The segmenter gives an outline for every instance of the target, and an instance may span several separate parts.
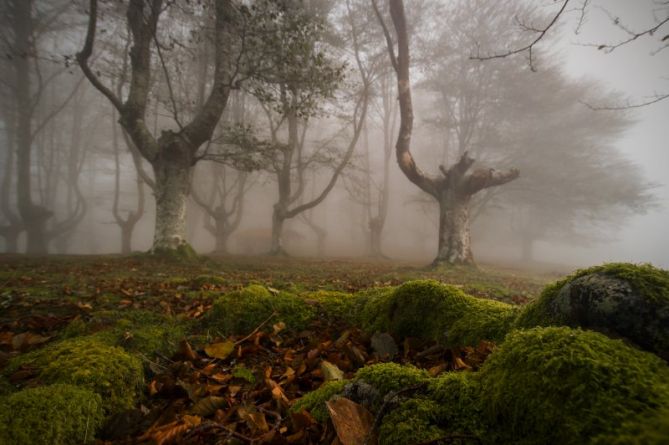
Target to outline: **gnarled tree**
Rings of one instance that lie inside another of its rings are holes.
[[[442,175],[438,177],[428,175],[418,167],[411,153],[411,142],[413,127],[413,109],[411,93],[409,40],[406,17],[402,0],[389,0],[391,18],[396,32],[397,44],[397,57],[390,32],[385,25],[383,18],[375,3],[377,14],[385,33],[389,55],[397,76],[400,117],[400,128],[396,146],[396,156],[400,168],[408,179],[435,199],[439,205],[439,241],[437,255],[433,262],[434,266],[441,263],[458,264],[474,264],[469,227],[469,208],[472,197],[481,190],[505,184],[519,177],[519,170],[497,171],[493,169],[478,169],[470,171],[475,161],[466,150],[457,162],[448,168],[442,165],[438,168]]]
[[[88,31],[83,48],[77,55],[77,60],[82,70],[91,83],[113,104],[120,116],[120,123],[138,151],[151,165],[154,172],[156,208],[155,228],[152,252],[179,249],[187,245],[185,228],[187,199],[189,192],[193,166],[198,160],[198,150],[210,139],[226,105],[230,89],[234,86],[237,71],[234,64],[240,61],[238,40],[234,38],[239,8],[230,0],[214,0],[213,7],[215,18],[212,36],[205,37],[212,39],[214,48],[214,67],[209,94],[200,109],[195,112],[189,122],[180,122],[176,105],[173,111],[178,130],[169,129],[161,132],[160,136],[152,133],[147,126],[146,117],[156,55],[160,62],[167,77],[167,72],[158,37],[158,29],[161,16],[170,4],[161,0],[130,0],[127,7],[126,19],[131,36],[129,89],[125,98],[108,88],[89,64],[95,42],[98,19],[97,14],[98,4],[96,0],[90,0]],[[168,78],[168,90],[172,93]]]

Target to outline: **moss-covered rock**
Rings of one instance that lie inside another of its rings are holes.
[[[669,271],[656,268],[650,265],[638,265],[622,263],[614,263],[582,270],[545,288],[538,300],[526,307],[514,326],[522,328],[537,326],[562,325],[596,330],[615,337],[624,337],[642,348],[655,353],[669,361]]]
[[[303,299],[293,294],[286,292],[271,293],[267,288],[259,285],[251,285],[238,291],[226,294],[216,300],[207,318],[207,323],[225,335],[236,334],[246,334],[256,328],[273,313],[277,313],[272,323],[283,321],[289,329],[300,330],[306,328],[308,324],[316,315],[315,308]],[[267,328],[271,330],[271,322]]]
[[[453,286],[443,284],[433,280],[418,280],[405,283],[391,292],[385,292],[368,297],[363,296],[362,323],[369,330],[387,331],[398,337],[416,337],[436,340],[448,346],[459,346],[476,344],[482,340],[500,341],[509,330],[517,313],[516,307],[503,303],[472,297]]]
[[[393,303],[394,287],[384,287],[382,288],[373,288],[362,291],[355,294],[355,298],[352,322],[357,325],[363,328],[370,333],[387,331],[390,321],[391,308]]]
[[[355,375],[355,380],[361,380],[375,388],[379,392],[382,397],[391,392],[400,390],[427,382],[429,376],[427,372],[411,365],[405,366],[390,362],[376,364],[364,367],[358,370]]]
[[[665,406],[652,414],[643,416],[639,416],[623,424],[621,428],[614,434],[605,434],[597,437],[593,440],[591,445],[669,445],[669,406]]]
[[[331,381],[329,382],[325,382],[321,387],[314,391],[309,392],[298,400],[291,406],[290,411],[295,412],[308,411],[314,418],[320,422],[326,422],[329,416],[325,403],[332,397],[341,393],[348,382],[346,381]]]
[[[71,338],[88,335],[100,342],[113,346],[119,346],[131,352],[137,352],[152,356],[157,352],[170,357],[177,349],[179,341],[185,337],[190,327],[188,321],[182,321],[153,312],[144,310],[110,310],[108,311],[99,311],[92,314],[90,321],[86,323],[79,319],[72,321],[61,334],[61,338]]]
[[[320,291],[308,292],[299,295],[309,303],[313,303],[317,305],[318,310],[328,319],[334,321],[343,321],[354,322],[354,310],[356,303],[356,298],[351,294],[337,291],[319,290]]]
[[[101,396],[106,414],[132,407],[143,382],[143,371],[141,361],[119,347],[111,346],[91,336],[87,336],[62,341],[12,359],[5,370],[7,375],[22,365],[28,365],[37,369],[39,373],[38,377],[41,382],[47,384],[59,383],[76,385],[91,390]]]
[[[437,422],[439,426],[450,434],[470,435],[478,437],[484,437],[486,428],[482,418],[482,408],[480,402],[480,394],[481,386],[477,373],[467,372],[448,372],[430,380],[426,393],[427,396],[438,404],[437,417]]]
[[[620,424],[635,418],[652,415],[669,399],[669,368],[664,361],[652,354],[643,352],[598,333],[563,327],[550,327],[511,332],[507,337],[501,347],[490,356],[482,368],[478,377],[481,383],[480,402],[483,409],[483,419],[488,425],[487,437],[494,443],[535,444],[557,443],[562,444],[583,444],[600,435],[619,435]]]
[[[446,432],[437,426],[438,419],[439,405],[432,400],[425,398],[412,398],[401,403],[399,406],[384,417],[379,430],[379,443],[383,444],[404,445],[412,445],[418,443],[427,442],[438,439],[445,436]]]
[[[101,425],[103,418],[102,400],[100,396],[87,389],[71,385],[58,384],[48,386],[26,389],[12,394],[0,402],[0,443],[7,445],[50,445],[54,444],[65,445],[78,445],[92,442],[96,431]]]

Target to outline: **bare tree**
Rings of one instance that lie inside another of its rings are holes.
[[[132,46],[130,50],[130,80],[127,96],[123,98],[106,86],[89,64],[96,36],[98,19],[97,14],[98,4],[96,0],[90,0],[88,31],[83,48],[77,55],[77,60],[82,70],[91,83],[113,104],[120,116],[120,123],[143,158],[149,162],[153,169],[155,184],[156,211],[155,230],[152,252],[176,250],[187,246],[185,227],[186,204],[190,186],[193,165],[198,161],[198,150],[210,139],[226,105],[229,93],[236,80],[235,62],[240,60],[234,38],[234,27],[238,10],[231,0],[214,0],[215,24],[212,38],[214,49],[214,69],[210,92],[203,104],[188,123],[182,122],[176,106],[172,109],[179,130],[164,130],[159,136],[152,134],[146,122],[146,117],[152,78],[154,71],[153,59],[156,55],[164,69],[165,63],[158,37],[158,27],[161,15],[169,5],[161,0],[130,0],[127,7],[126,19],[132,38]],[[172,102],[176,105],[171,85],[167,83]]]
[[[269,62],[272,66],[272,75],[265,78],[255,91],[256,96],[264,103],[270,127],[272,145],[280,147],[271,163],[271,170],[277,175],[278,199],[274,206],[272,221],[272,238],[270,254],[277,255],[285,253],[282,243],[282,234],[284,222],[320,204],[335,186],[342,172],[350,160],[358,140],[367,111],[371,73],[361,58],[357,38],[357,30],[353,31],[354,58],[360,78],[360,86],[355,95],[351,121],[352,133],[343,154],[339,160],[326,155],[326,162],[332,166],[332,172],[323,189],[312,200],[305,202],[301,200],[305,189],[305,173],[323,154],[315,149],[310,155],[306,153],[305,141],[310,120],[319,112],[320,101],[332,95],[342,79],[343,66],[329,60],[317,47],[318,40],[323,38],[323,24],[300,4],[287,4],[278,11],[274,40],[277,44],[273,58]],[[298,22],[310,23],[309,32],[294,33]],[[285,143],[279,143],[279,130],[285,124],[287,128],[287,139]]]
[[[500,172],[493,169],[479,169],[469,172],[476,159],[469,156],[468,152],[464,152],[458,161],[448,168],[440,165],[441,177],[430,177],[418,167],[410,151],[413,125],[413,110],[411,94],[409,40],[403,2],[399,0],[390,0],[390,15],[396,32],[397,44],[397,57],[390,32],[386,29],[380,10],[376,9],[380,22],[384,28],[391,62],[397,74],[400,115],[400,128],[396,146],[397,161],[402,171],[408,179],[439,202],[439,239],[438,252],[433,264],[447,263],[452,264],[473,264],[469,226],[469,207],[471,199],[474,195],[484,189],[505,184],[519,177],[519,171],[515,169]]]

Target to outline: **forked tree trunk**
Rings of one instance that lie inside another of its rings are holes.
[[[424,173],[417,165],[411,153],[411,141],[413,126],[413,110],[411,92],[409,39],[403,0],[389,0],[391,18],[396,31],[397,51],[396,56],[393,40],[375,0],[371,1],[385,35],[390,59],[397,76],[400,114],[400,129],[396,144],[396,156],[399,167],[409,180],[438,201],[440,208],[440,222],[438,254],[433,262],[435,266],[442,263],[455,264],[473,264],[469,227],[469,202],[472,196],[484,189],[505,184],[517,178],[520,172],[515,168],[502,172],[491,169],[478,169],[469,174],[468,171],[475,161],[464,150],[459,161],[449,168],[440,165],[441,177],[431,177]]]
[[[163,250],[174,250],[187,244],[186,237],[186,220],[187,202],[190,186],[192,169],[189,162],[178,162],[173,159],[167,160],[158,159],[152,163],[155,180],[155,198],[156,202],[155,231],[152,252]]]
[[[382,252],[382,232],[384,224],[385,217],[378,216],[371,219],[369,223],[370,235],[370,253],[371,257],[376,258],[381,258],[385,256]]]
[[[470,197],[466,196],[462,196],[450,190],[446,190],[439,200],[439,230],[438,251],[434,263],[464,264],[469,265],[474,264],[473,256],[471,247],[470,226],[469,205]]]

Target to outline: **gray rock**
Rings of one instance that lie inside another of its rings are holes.
[[[644,297],[639,293],[626,281],[615,277],[594,273],[577,278],[563,286],[549,305],[549,310],[555,318],[565,320],[566,325],[599,331],[613,337],[622,337],[647,350],[654,352],[665,359],[669,359],[669,307]]]
[[[398,347],[396,343],[391,335],[387,333],[377,333],[372,336],[371,341],[371,345],[374,352],[380,359],[389,360],[398,355],[399,351]]]

